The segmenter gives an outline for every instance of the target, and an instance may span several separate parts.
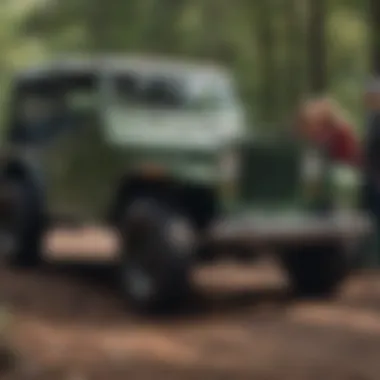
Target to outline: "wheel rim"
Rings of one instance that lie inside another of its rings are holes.
[[[180,218],[172,220],[168,226],[166,234],[167,234],[167,239],[177,246],[185,255],[190,255],[194,249],[196,241],[194,232],[190,224],[186,219]]]
[[[17,243],[16,245],[17,240],[14,233],[12,233],[4,231],[0,231],[0,245],[1,257],[3,258],[7,258],[12,257],[17,248]]]
[[[136,267],[127,267],[127,265],[124,269],[123,279],[124,277],[124,285],[125,289],[132,299],[142,302],[149,300],[154,297],[154,290],[155,288],[153,278],[145,271],[140,268]]]

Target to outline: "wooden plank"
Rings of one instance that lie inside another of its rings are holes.
[[[113,230],[105,228],[102,226],[87,226],[87,227],[76,229],[57,228],[49,232],[44,239],[44,251],[49,258],[54,259],[76,259],[80,260],[84,259],[105,260],[115,259],[118,255],[118,241],[117,236]]]

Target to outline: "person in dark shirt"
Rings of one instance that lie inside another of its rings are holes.
[[[362,194],[362,205],[364,209],[370,212],[378,223],[380,231],[380,112],[375,111],[371,112],[367,121],[367,128],[364,141],[363,189]]]
[[[363,209],[372,217],[375,227],[375,235],[370,247],[365,247],[364,251],[369,251],[369,258],[364,265],[371,267],[379,267],[380,265],[380,182],[380,83],[376,80],[370,82],[364,98],[366,107],[368,111],[364,134],[363,155],[363,172],[361,198],[361,204]]]
[[[331,177],[329,168],[331,164],[341,164],[354,167],[361,165],[362,157],[361,149],[359,140],[355,134],[353,126],[343,117],[339,107],[330,100],[326,98],[317,98],[305,102],[300,106],[295,124],[297,137],[301,139],[305,144],[317,149],[323,154],[325,167],[323,180],[324,185],[319,194],[311,202],[313,210],[323,212],[330,212],[335,208],[335,204],[331,191]]]
[[[372,81],[365,95],[365,105],[369,111],[368,114],[365,132],[364,147],[364,171],[365,183],[367,187],[372,187],[372,192],[378,190],[380,196],[380,83],[377,81]]]

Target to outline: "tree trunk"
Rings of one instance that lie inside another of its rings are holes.
[[[299,0],[288,0],[284,11],[286,19],[286,44],[287,48],[286,71],[286,77],[284,78],[285,86],[285,93],[284,93],[287,111],[292,114],[304,91],[305,62],[306,56],[305,47],[306,47],[304,23],[302,11]]]
[[[277,70],[275,50],[275,37],[273,25],[273,20],[271,16],[272,4],[269,0],[257,2],[255,9],[254,7],[255,16],[255,20],[259,61],[258,64],[260,68],[260,103],[262,111],[262,117],[263,121],[271,123],[275,121],[278,105],[278,84],[276,80]]]
[[[109,30],[111,22],[110,19],[110,9],[103,0],[93,0],[88,8],[88,12],[86,16],[86,27],[88,31],[89,39],[88,46],[90,53],[105,52],[109,51]],[[87,4],[90,4],[89,0]]]
[[[314,94],[319,94],[325,92],[327,88],[327,65],[326,42],[325,24],[326,8],[326,0],[309,0],[309,25],[308,38],[309,54],[308,52],[309,79],[310,91]]]
[[[181,36],[178,29],[178,21],[181,17],[185,4],[184,0],[155,0],[152,8],[150,32],[148,36],[150,42],[149,47],[151,51],[167,54],[177,53],[181,44]]]
[[[380,0],[370,0],[370,11],[371,33],[371,67],[372,71],[376,76],[380,76]]]
[[[372,73],[374,77],[369,84],[369,90],[366,94],[366,100],[367,116],[364,143],[364,156],[365,160],[364,175],[364,186],[362,186],[362,204],[365,210],[374,216],[375,236],[369,244],[369,248],[365,247],[367,254],[362,265],[368,268],[380,268],[380,242],[378,238],[380,235],[380,211],[378,205],[378,200],[380,196],[377,184],[380,176],[380,120],[379,103],[380,93],[378,85],[378,81],[380,76],[380,5],[379,0],[370,0],[369,15],[371,43],[370,52],[370,64]]]

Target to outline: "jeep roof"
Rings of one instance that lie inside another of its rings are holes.
[[[51,60],[41,64],[19,71],[16,76],[20,79],[37,79],[40,77],[48,76],[58,72],[62,73],[79,72],[86,72],[90,71],[95,72],[108,71],[113,72],[136,71],[136,73],[141,73],[163,75],[179,75],[183,76],[204,75],[220,75],[224,77],[229,77],[230,75],[227,69],[217,64],[201,62],[192,62],[176,58],[177,59],[152,56],[132,56],[127,55],[123,56],[107,56],[87,57],[71,57],[60,59]]]

